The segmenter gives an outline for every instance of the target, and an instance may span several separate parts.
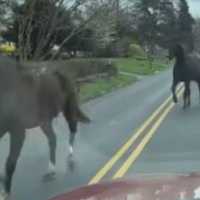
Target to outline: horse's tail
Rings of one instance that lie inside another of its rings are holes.
[[[91,122],[90,118],[85,115],[80,108],[79,106],[77,110],[77,115],[78,121],[82,122],[83,123],[90,123]]]
[[[55,74],[56,78],[57,77],[61,87],[63,91],[66,91],[67,87],[66,89],[67,83],[66,78],[63,76],[65,75],[63,75],[57,71],[53,73]]]
[[[68,93],[64,108],[64,114],[67,120],[69,120],[72,118],[74,118],[74,120],[84,123],[88,123],[91,121],[83,112],[80,108],[79,105],[75,89],[70,81],[71,80],[67,80],[64,75],[63,75],[59,72],[56,71],[55,74],[59,81],[61,86],[62,90],[67,93],[68,91]]]

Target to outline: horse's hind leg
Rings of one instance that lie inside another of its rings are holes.
[[[76,117],[77,113],[77,109],[72,99],[69,99],[64,106],[63,113],[65,118],[68,123],[68,124],[70,130],[69,143],[70,148],[69,146],[70,155],[74,154],[73,153],[73,147],[75,139],[75,137],[77,130],[77,115]]]
[[[10,150],[9,155],[6,162],[6,174],[4,186],[5,188],[4,198],[2,199],[6,199],[5,195],[6,196],[8,196],[10,194],[11,190],[12,180],[13,176],[20,153],[24,143],[25,137],[25,130],[17,131],[17,133],[15,129],[15,132],[10,133]]]
[[[56,151],[57,141],[56,136],[53,130],[51,123],[47,123],[41,127],[48,140],[50,155],[50,160],[48,170],[48,175],[55,175],[55,171],[56,159]]]
[[[191,105],[190,94],[191,93],[190,90],[190,83],[189,82],[185,82],[184,98],[184,106],[183,107],[184,109],[190,106]]]
[[[178,84],[178,81],[174,80],[172,86],[172,92],[174,104],[175,103],[179,102],[178,101],[176,94],[176,88]]]
[[[188,106],[191,106],[191,91],[189,83],[188,86]]]
[[[69,142],[70,148],[69,146],[70,155],[74,154],[73,153],[73,149],[75,138],[75,137],[77,130],[77,121],[75,120],[68,120],[69,127],[70,131]]]
[[[185,87],[183,98],[183,108],[184,110],[187,106],[187,102],[186,104],[187,100],[187,94],[186,89]]]
[[[200,101],[200,81],[198,81],[197,84],[198,84],[199,94],[199,103]]]

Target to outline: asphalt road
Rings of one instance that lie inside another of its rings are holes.
[[[149,174],[155,174],[164,173],[168,174],[175,173],[175,174],[180,173],[184,173],[200,172],[200,102],[197,85],[193,83],[191,89],[192,87],[192,104],[191,108],[184,111],[180,106],[183,102],[181,100],[179,105],[175,106],[165,119],[146,148],[144,150],[140,157],[135,164],[131,168],[126,176],[129,177],[134,173]]]
[[[68,128],[61,115],[54,123],[54,127],[58,138],[56,177],[54,181],[45,181],[42,176],[47,172],[48,163],[48,148],[46,139],[39,128],[27,131],[27,138],[17,168],[14,178],[12,193],[13,199],[18,200],[46,200],[59,194],[89,183],[98,172],[102,175],[102,168],[127,141],[132,136],[137,133],[137,129],[144,124],[145,120],[165,101],[170,94],[171,78],[171,70],[149,77],[147,77],[133,85],[117,91],[83,105],[83,109],[92,119],[91,125],[80,125],[78,134],[76,139],[75,150],[73,160],[68,158]],[[200,113],[200,109],[197,89],[193,85],[192,96],[192,107],[185,111],[181,109],[181,102],[170,110],[169,114],[162,118],[164,122],[160,123],[151,139],[141,149],[141,153],[136,152],[138,157],[134,163],[130,165],[123,177],[129,178],[133,177],[137,174],[149,174],[199,171],[200,166],[200,123],[199,119]],[[125,153],[111,168],[105,175],[100,178],[101,181],[110,180],[123,164],[126,160],[138,146],[145,136],[151,129],[151,127],[147,127],[143,135]],[[4,164],[8,151],[8,136],[6,135],[0,142],[0,169],[3,170]],[[151,123],[152,127],[163,116],[159,116]]]

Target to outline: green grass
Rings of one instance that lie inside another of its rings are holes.
[[[134,58],[117,58],[119,59],[114,59],[114,61],[116,64],[116,65],[120,71],[130,73],[141,75],[146,75],[153,74],[158,71],[161,71],[167,68],[167,64],[162,62],[158,60],[154,60],[151,68],[149,61],[145,59],[143,60],[138,60]]]
[[[81,86],[80,93],[80,98],[81,102],[84,102],[90,99],[92,99],[101,96],[114,90],[115,89],[124,87],[128,85],[129,85],[137,80],[137,78],[133,76],[133,77],[121,75],[117,75],[116,77],[113,77],[109,79],[99,79],[92,83],[88,83]]]
[[[83,102],[103,95],[112,91],[117,88],[121,88],[131,84],[137,81],[137,75],[148,75],[153,74],[159,71],[161,71],[167,68],[168,66],[166,62],[167,61],[158,60],[154,60],[151,68],[149,61],[145,59],[141,59],[139,60],[135,58],[115,58],[117,59],[112,59],[115,63],[119,71],[129,73],[133,75],[129,76],[121,74],[120,74],[115,77],[113,77],[109,79],[99,79],[91,83],[83,84],[80,89],[80,100]]]

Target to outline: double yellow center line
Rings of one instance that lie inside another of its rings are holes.
[[[131,147],[150,125],[152,125],[150,129],[144,137],[139,144],[132,152],[128,158],[117,172],[114,174],[113,179],[119,178],[123,177],[128,170],[133,164],[142,152],[145,147],[149,142],[157,130],[172,108],[173,108],[174,104],[172,101],[172,97],[170,95],[160,106],[143,124],[133,135],[114,155],[97,173],[90,181],[89,184],[94,184],[99,182],[113,167],[116,163]],[[182,86],[178,90],[178,97],[182,94],[183,90]]]

